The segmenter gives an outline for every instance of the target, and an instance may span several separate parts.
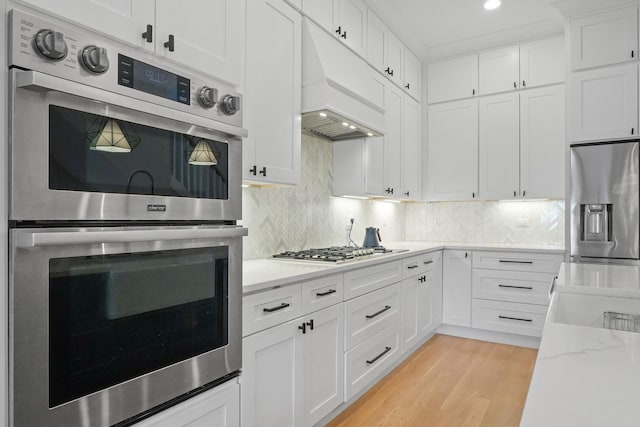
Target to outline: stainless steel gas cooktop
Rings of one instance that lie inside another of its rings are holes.
[[[274,258],[288,260],[301,261],[324,262],[341,263],[361,259],[365,259],[369,257],[406,251],[407,250],[390,249],[380,246],[372,248],[367,248],[348,246],[336,246],[325,248],[309,249],[298,251],[288,251],[273,255]]]

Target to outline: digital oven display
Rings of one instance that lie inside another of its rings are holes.
[[[186,78],[151,65],[133,59],[120,54],[118,56],[118,84],[168,99],[187,105],[190,105],[190,80]]]

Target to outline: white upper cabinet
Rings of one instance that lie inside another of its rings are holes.
[[[416,101],[405,95],[404,99],[403,120],[402,151],[402,185],[401,194],[395,195],[403,199],[416,200],[421,199],[421,171],[422,167],[421,156],[422,151],[421,126],[421,105]]]
[[[638,10],[636,6],[615,10],[572,20],[570,24],[570,47],[571,69],[576,70],[629,61],[638,60]]]
[[[246,47],[247,51],[245,113],[246,126],[251,130],[243,148],[243,176],[244,180],[284,184],[297,184],[300,176],[301,130],[301,15],[282,0],[247,0],[247,30]],[[277,108],[273,108],[275,99],[279,100]]]
[[[479,189],[482,199],[491,200],[513,199],[519,196],[519,96],[517,92],[480,98],[479,107]]]
[[[146,32],[146,26],[151,24],[152,28],[151,40],[155,39],[154,27],[155,21],[155,0],[107,0],[97,1],[75,0],[58,1],[44,0],[18,0],[24,3],[32,5],[65,19],[73,21],[104,34],[118,39],[126,43],[152,51],[154,50],[154,43],[146,43],[146,39],[142,37],[142,33]]]
[[[242,54],[242,43],[244,2],[236,0],[190,0],[187,8],[184,3],[171,0],[156,0],[156,52],[177,63],[219,78],[233,84],[239,84],[241,78]],[[173,37],[173,52],[169,45],[165,46]]]
[[[404,46],[400,40],[393,33],[388,33],[386,40],[386,47],[385,51],[386,55],[386,66],[383,71],[387,77],[397,85],[400,86],[403,82],[403,64]]]
[[[478,55],[467,56],[437,63],[428,64],[428,102],[433,103],[468,98],[478,94]]]
[[[386,67],[386,51],[387,35],[390,31],[384,23],[370,10],[368,10],[367,19],[367,49],[366,60],[378,71],[382,73]]]
[[[352,49],[359,55],[363,57],[366,55],[366,46],[367,38],[366,34],[367,20],[367,6],[360,0],[302,0],[302,11],[319,25]]]
[[[565,177],[564,173],[565,165],[564,157],[565,149],[565,108],[564,85],[557,85],[520,92],[520,180],[521,196],[527,198],[563,198]]]
[[[364,58],[366,54],[366,46],[367,38],[366,34],[367,26],[367,6],[360,0],[333,0],[337,2],[337,6],[334,6],[334,10],[337,14],[334,20],[334,27],[336,22],[341,31],[340,35],[336,33],[342,41],[359,55]]]
[[[390,197],[400,197],[402,189],[402,158],[403,106],[404,100],[403,93],[393,85],[387,84],[385,88],[385,123],[384,148],[384,185],[386,195]]]
[[[519,88],[519,72],[520,68],[519,57],[519,46],[514,46],[479,53],[479,86],[480,94],[484,95],[515,90]]]
[[[578,72],[573,74],[571,79],[570,104],[571,123],[570,136],[571,141],[586,141],[637,137],[638,131],[638,65],[634,63],[600,69]]]
[[[412,52],[405,48],[403,55],[404,59],[403,70],[403,82],[402,86],[405,92],[418,101],[421,99],[421,83],[422,79],[421,66],[421,62]]]
[[[472,99],[430,106],[428,121],[428,181],[427,196],[428,200],[470,200],[478,197],[478,103],[477,99]]]
[[[561,36],[536,41],[520,45],[520,84],[521,88],[528,88],[545,85],[560,83],[565,80],[565,61],[564,38]]]

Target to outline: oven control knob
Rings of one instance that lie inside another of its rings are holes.
[[[200,90],[198,94],[198,100],[201,105],[205,108],[211,108],[217,103],[218,97],[218,90],[214,88],[211,88],[207,86],[203,86]]]
[[[38,52],[45,57],[54,60],[61,60],[65,58],[68,52],[68,48],[64,38],[64,33],[59,32],[48,29],[44,29],[39,31],[36,35],[35,44]]]
[[[109,60],[107,54],[107,49],[93,45],[90,45],[83,48],[80,58],[83,65],[89,71],[96,74],[101,74],[105,72],[109,69]]]
[[[228,115],[232,115],[240,110],[240,99],[238,96],[226,95],[221,99],[221,108],[224,113]]]

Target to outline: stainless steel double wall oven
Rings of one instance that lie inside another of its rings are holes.
[[[241,145],[243,136],[241,98],[232,86],[181,67],[172,66],[154,56],[37,13],[13,9],[10,14],[10,240],[10,376],[11,422],[14,427],[57,427],[129,425],[165,407],[237,375],[241,365],[241,280],[242,238],[247,231],[235,224],[241,217]]]

